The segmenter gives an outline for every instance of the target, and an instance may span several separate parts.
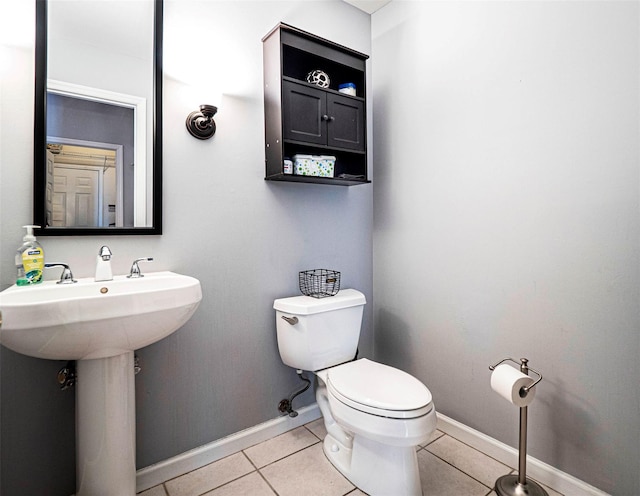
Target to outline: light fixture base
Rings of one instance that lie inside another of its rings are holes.
[[[205,140],[210,138],[216,133],[216,125],[213,117],[217,112],[217,107],[210,105],[200,105],[200,110],[192,112],[187,116],[186,123],[187,129],[191,135],[198,139]]]

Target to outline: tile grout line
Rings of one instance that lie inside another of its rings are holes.
[[[242,451],[244,455],[255,468],[259,476],[267,485],[273,492],[276,496],[280,496],[279,495],[277,491],[266,478],[259,468],[257,466],[244,451],[245,450],[240,450]],[[287,457],[282,458],[283,459]],[[250,474],[245,474],[248,475]]]
[[[257,472],[261,477],[260,471],[250,458],[244,451],[243,449],[236,453],[241,453],[254,469],[247,473],[241,475],[231,480],[230,480],[223,484],[210,489],[198,496],[203,496],[210,492],[218,489],[228,485],[234,482],[255,472]],[[233,456],[232,454],[228,456]],[[217,462],[212,462],[215,463]],[[277,496],[277,491],[276,494]]]
[[[219,461],[224,459],[235,455],[241,453],[249,462],[254,469],[254,470],[241,475],[224,483],[210,488],[205,491],[194,496],[203,496],[210,492],[221,488],[255,472],[259,472],[259,471],[248,456],[244,453],[244,449],[239,451],[221,459],[213,462],[205,466],[211,465]],[[163,487],[169,496],[173,496],[168,493],[165,483],[161,483]],[[177,479],[182,476],[178,476],[171,480]],[[200,467],[198,470],[205,467]],[[193,471],[187,473],[195,472]]]
[[[508,468],[512,471],[516,470],[516,468],[505,464],[505,463],[491,456],[459,439],[454,436],[445,433],[444,435],[446,435],[466,446],[476,451],[497,462],[503,465]]]
[[[459,472],[463,474],[472,479],[491,491],[491,490],[494,490],[488,486],[484,483],[471,475],[465,472],[460,468],[444,459],[437,455],[427,450],[425,450],[429,453],[447,464],[455,469]]]
[[[259,475],[265,482],[268,486],[273,492],[276,496],[279,496],[279,493],[277,491],[266,478],[259,469],[257,471]]]
[[[297,450],[290,453],[282,457],[272,461],[261,467],[257,468],[259,471],[265,468],[281,461],[285,459],[306,449],[316,445],[320,443],[320,441],[315,441],[315,442]]]
[[[422,445],[421,444],[420,449],[426,449],[427,446],[429,446],[443,437],[447,435],[447,434],[441,431],[440,430],[441,434],[427,443],[428,444]]]
[[[245,452],[245,450],[239,450],[254,468],[255,470],[259,470],[259,468],[257,466]]]
[[[466,472],[452,463],[443,458],[427,449],[427,447],[422,448],[432,455],[454,468],[461,473],[469,477],[483,486],[489,488],[489,493],[494,489],[490,487],[483,482],[477,479],[477,478]],[[443,434],[445,435],[439,437],[427,446],[431,445],[434,441],[442,439],[444,436],[448,436],[448,434]],[[501,464],[510,470],[510,474],[513,469],[503,464]],[[481,451],[473,449],[479,453],[485,455]],[[453,440],[456,439],[451,436]]]
[[[322,439],[318,436],[310,429],[306,426],[309,424],[304,424],[303,427],[313,435],[320,441],[323,441],[323,439]]]

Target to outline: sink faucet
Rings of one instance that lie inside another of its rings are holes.
[[[64,268],[61,274],[60,279],[56,284],[70,284],[78,282],[73,278],[73,275],[70,269],[69,265],[62,263],[46,263],[45,266],[47,268],[59,266]]]
[[[112,253],[106,245],[101,247],[96,261],[95,281],[109,281],[113,280],[113,276],[111,266],[111,259]]]
[[[137,278],[144,277],[144,276],[141,272],[139,267],[138,262],[152,262],[154,258],[150,257],[142,257],[144,258],[139,258],[135,260],[132,264],[130,271],[130,274],[126,277],[129,278]]]

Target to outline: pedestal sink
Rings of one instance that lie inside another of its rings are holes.
[[[74,284],[58,284],[51,280],[32,287],[13,286],[0,293],[0,343],[10,349],[32,357],[57,360],[76,360],[77,381],[76,394],[77,496],[132,496],[136,494],[134,351],[160,340],[180,328],[193,315],[203,296],[198,279],[170,272],[155,272],[140,278],[115,277],[113,281],[95,282],[92,278],[80,279]]]

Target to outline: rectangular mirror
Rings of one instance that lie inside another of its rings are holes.
[[[163,0],[153,0],[96,2],[83,0],[36,0],[36,79],[34,141],[34,224],[42,226],[36,233],[45,235],[162,234],[162,54]]]

